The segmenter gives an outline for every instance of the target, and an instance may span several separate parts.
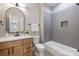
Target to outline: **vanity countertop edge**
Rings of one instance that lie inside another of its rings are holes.
[[[18,36],[10,36],[4,37],[0,37],[0,43],[8,42],[13,41],[21,40],[31,38],[33,38],[33,36],[29,35],[22,35]]]

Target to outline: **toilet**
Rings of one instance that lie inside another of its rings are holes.
[[[40,42],[39,37],[40,36],[33,36],[33,42],[35,49],[35,55],[39,56],[43,56],[44,54],[45,46],[42,44],[38,42]]]

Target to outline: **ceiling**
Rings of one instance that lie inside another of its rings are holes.
[[[57,6],[58,5],[60,4],[58,3],[45,3],[45,5],[47,5],[49,7],[53,8]]]
[[[46,4],[46,6],[51,8],[51,9],[59,5],[61,3],[44,3],[45,6]],[[19,6],[26,7],[34,5],[31,3],[19,3]]]

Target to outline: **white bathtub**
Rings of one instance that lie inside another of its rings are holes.
[[[50,53],[51,55],[58,56],[79,56],[79,52],[77,52],[77,49],[64,45],[53,41],[49,41],[49,42],[44,43],[46,51]]]

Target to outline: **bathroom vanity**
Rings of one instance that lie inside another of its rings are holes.
[[[15,36],[10,37],[6,37],[0,38],[0,56],[32,56],[32,36],[28,36],[24,35],[23,36],[19,36],[15,37]]]

